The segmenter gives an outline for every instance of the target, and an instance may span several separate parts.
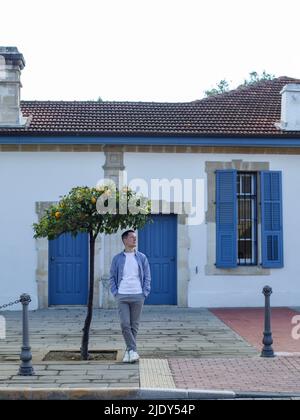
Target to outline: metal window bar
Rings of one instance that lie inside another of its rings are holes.
[[[249,172],[238,172],[237,181],[237,194],[238,216],[238,265],[248,266],[249,265],[257,265],[257,177],[255,173]]]

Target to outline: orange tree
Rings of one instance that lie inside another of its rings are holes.
[[[44,215],[39,222],[33,224],[34,234],[35,238],[47,237],[50,241],[65,233],[70,233],[74,236],[81,232],[89,233],[89,290],[87,306],[87,313],[84,325],[81,346],[81,356],[82,360],[88,360],[89,356],[88,350],[89,340],[89,334],[93,311],[94,277],[95,241],[99,233],[110,234],[116,233],[120,229],[132,228],[137,229],[143,227],[149,219],[150,209],[150,201],[125,186],[122,190],[115,189],[114,185],[104,185],[91,188],[86,186],[73,188],[67,195],[61,197],[60,201],[56,204],[52,205],[46,210]]]

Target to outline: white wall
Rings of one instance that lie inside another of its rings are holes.
[[[152,178],[166,178],[170,179],[177,178],[205,178],[205,196],[207,196],[205,166],[205,161],[230,161],[234,159],[257,162],[270,162],[270,170],[281,170],[283,174],[283,210],[284,232],[284,255],[285,265],[283,269],[273,269],[270,276],[205,276],[207,234],[205,222],[197,226],[190,226],[189,231],[191,246],[189,254],[190,279],[189,286],[189,307],[223,307],[260,306],[264,304],[262,289],[267,284],[273,287],[272,304],[278,306],[300,306],[300,253],[299,249],[300,219],[300,198],[297,188],[300,182],[300,156],[275,155],[207,154],[174,154],[142,153],[138,155],[134,153],[125,153],[124,163],[128,174],[128,179],[144,177],[149,183]],[[196,275],[196,265],[199,269]]]
[[[273,287],[272,305],[281,306],[299,306],[300,298],[300,269],[299,242],[298,238],[300,230],[300,199],[297,189],[300,179],[299,170],[300,156],[260,155],[191,154],[125,153],[124,161],[129,181],[133,178],[144,178],[148,182],[153,178],[204,178],[206,188],[205,161],[230,161],[234,159],[242,159],[246,161],[269,161],[271,170],[281,170],[283,174],[284,255],[285,265],[284,269],[271,270],[271,276],[206,276],[204,269],[207,260],[206,249],[207,237],[206,224],[188,227],[191,244],[189,255],[190,278],[189,287],[189,307],[199,307],[261,306],[263,302],[261,291],[264,285],[268,284]],[[37,219],[35,212],[35,202],[40,201],[57,201],[60,195],[66,194],[74,185],[94,185],[103,175],[102,166],[105,160],[104,153],[32,152],[0,153],[0,192],[1,196],[0,217],[0,305],[16,298],[23,292],[31,294],[35,300],[31,308],[36,307],[36,299],[37,295],[35,273],[37,255],[33,235],[32,225]]]
[[[105,161],[104,153],[62,152],[6,152],[0,154],[0,196],[1,200],[0,213],[0,305],[16,298],[23,292],[29,293],[33,298],[31,309],[37,307],[37,291],[35,275],[37,256],[33,236],[32,223],[37,222],[37,216],[35,212],[35,203],[39,201],[58,201],[60,195],[66,195],[73,186],[94,186],[100,178],[104,178],[102,166]]]

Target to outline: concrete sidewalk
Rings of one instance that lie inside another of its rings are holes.
[[[80,348],[81,331],[85,313],[83,309],[50,309],[30,313],[31,344],[34,358],[33,362],[36,375],[32,377],[21,377],[17,375],[19,364],[18,360],[21,342],[21,312],[0,312],[7,318],[7,340],[0,340],[0,398],[102,398],[106,399],[177,398],[210,398],[214,399],[246,397],[251,398],[258,394],[275,398],[276,395],[283,397],[300,395],[300,357],[279,357],[275,359],[260,359],[258,350],[246,341],[208,310],[202,309],[185,309],[170,307],[145,307],[139,337],[139,350],[141,357],[139,364],[124,364],[118,361],[84,362],[47,362],[42,359],[49,350],[72,350]],[[122,354],[123,343],[116,311],[112,310],[95,310],[91,333],[91,350],[115,350]]]
[[[18,364],[1,364],[0,399],[88,399],[215,399],[257,398],[286,399],[296,398],[300,399],[300,357],[280,357],[273,359],[262,359],[258,357],[228,359],[174,358],[161,360],[157,359],[141,359],[139,363],[132,365],[126,365],[116,362],[107,363],[99,362],[82,362],[58,364],[35,364],[35,376],[29,377],[23,377],[17,376]]]

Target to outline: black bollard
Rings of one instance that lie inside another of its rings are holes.
[[[28,307],[31,300],[30,295],[24,294],[20,298],[20,302],[22,303],[23,315],[23,342],[21,354],[20,356],[21,362],[18,375],[23,376],[30,376],[34,375],[34,372],[31,361],[32,359],[31,348],[29,344],[29,330]]]
[[[273,342],[271,326],[271,314],[270,297],[273,292],[271,287],[267,286],[265,286],[263,290],[263,293],[265,297],[265,320],[264,333],[263,342],[264,346],[261,355],[261,357],[270,358],[274,358],[275,356],[272,346]]]

